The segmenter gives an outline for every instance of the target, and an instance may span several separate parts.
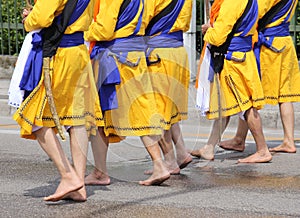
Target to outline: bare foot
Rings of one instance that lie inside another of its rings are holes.
[[[292,153],[296,153],[297,150],[296,149],[295,145],[291,145],[287,143],[282,143],[282,144],[276,147],[272,148],[269,149],[270,152],[277,152]]]
[[[144,171],[144,175],[152,175],[153,173],[153,169],[149,169],[151,170],[146,170]]]
[[[94,169],[92,173],[90,173],[87,177],[86,175],[84,182],[85,180],[85,185],[109,185],[110,183],[110,177],[106,174],[96,169]]]
[[[226,150],[231,150],[235,151],[242,152],[245,150],[245,142],[240,140],[238,140],[234,138],[233,139],[222,141],[219,143],[219,147],[220,147]]]
[[[180,174],[180,169],[175,159],[171,159],[173,160],[165,161],[165,165],[168,171],[171,175],[176,175]]]
[[[271,161],[272,160],[272,156],[269,152],[269,151],[265,152],[257,152],[253,154],[248,157],[241,159],[238,160],[238,163],[266,163]]]
[[[64,197],[63,200],[72,200],[78,202],[83,202],[87,200],[87,196],[86,191],[84,186],[83,188],[82,188],[77,191],[71,192]]]
[[[76,177],[75,175],[71,176],[70,174],[69,178],[63,178],[60,183],[54,194],[51,195],[44,198],[44,201],[50,201],[54,202],[58,201],[62,199],[68,194],[72,192],[76,191],[80,189],[85,185],[83,183],[76,174]]]
[[[166,174],[159,176],[155,176],[153,173],[148,179],[143,181],[139,181],[139,184],[142,185],[146,186],[155,185],[159,185],[165,181],[170,178],[170,173],[167,172]]]
[[[185,159],[181,160],[177,159],[177,164],[178,164],[180,169],[183,169],[192,162],[192,159],[191,155],[187,153],[187,155]]]
[[[180,173],[180,169],[176,161],[174,160],[172,161],[165,161],[164,164],[165,167],[169,173],[169,174],[174,175],[179,175]],[[144,174],[147,175],[152,175],[153,173],[153,168],[152,170],[148,170],[144,171]]]
[[[204,147],[197,150],[192,150],[190,154],[193,156],[200,158],[202,157],[203,158],[207,160],[214,160],[214,146],[212,145],[205,145]]]
[[[171,176],[172,175],[179,175],[180,173],[180,168],[178,167],[172,170],[168,170]],[[153,169],[149,169],[151,170],[145,170],[144,173],[146,175],[152,175],[153,173]]]
[[[156,159],[158,160],[153,160],[153,173],[148,179],[143,181],[139,181],[139,184],[142,185],[148,186],[153,185],[159,185],[165,181],[166,180],[170,178],[170,174],[168,170],[165,165],[164,161],[161,159]]]

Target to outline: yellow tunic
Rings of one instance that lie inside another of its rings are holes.
[[[100,126],[104,124],[99,102],[91,65],[88,52],[86,47],[83,43],[82,45],[65,48],[58,48],[56,55],[51,59],[50,67],[54,69],[51,73],[52,83],[52,90],[55,103],[61,125],[72,126],[85,125],[88,131],[96,129],[96,125]],[[42,74],[42,77],[38,85],[24,101],[13,117],[21,127],[21,137],[28,138],[35,138],[32,132],[33,125],[40,126],[51,127],[55,127],[48,103]],[[24,26],[27,31],[48,27],[52,22],[55,16],[61,12],[67,0],[60,1],[56,0],[51,1],[43,0],[38,0],[33,9],[26,19]],[[82,15],[71,25],[67,29],[65,33],[70,34],[79,31],[86,31],[92,20],[92,16],[94,1],[91,1]]]
[[[246,52],[246,60],[243,62],[235,62],[232,60],[224,60],[224,66],[220,76],[220,80],[222,104],[222,116],[230,116],[249,109],[249,108],[254,107],[258,109],[262,108],[264,104],[264,97],[262,88],[253,51]],[[205,41],[213,45],[219,46],[223,44],[226,40],[227,35],[230,33],[235,23],[244,11],[248,1],[244,0],[239,1],[233,0],[225,0],[222,5],[218,17],[214,23],[214,27],[208,29],[204,37]],[[218,117],[218,105],[217,100],[216,83],[213,83],[211,87],[210,109],[207,116],[210,120]],[[241,58],[245,54],[241,52],[234,52],[233,56]],[[254,35],[256,26],[255,24],[247,35]]]
[[[170,129],[171,125],[181,120],[187,119],[188,107],[188,91],[190,76],[188,57],[185,47],[180,47],[176,48],[155,48],[152,52],[149,58],[150,60],[157,59],[158,54],[162,62],[148,66],[148,69],[151,74],[153,87],[155,92],[156,103],[161,117],[161,121],[165,130]],[[186,0],[178,16],[169,33],[174,32],[181,31],[185,32],[189,29],[190,25],[192,6],[192,0]],[[152,0],[150,1],[146,1],[145,22],[150,23],[151,19],[161,12],[166,7],[170,4],[171,0]]]
[[[272,45],[276,48],[280,49],[286,46],[282,53],[278,53],[274,52],[262,45],[260,56],[260,60],[262,79],[262,84],[264,92],[265,98],[266,103],[275,105],[279,103],[288,102],[300,102],[300,75],[299,70],[298,61],[295,49],[291,36],[286,36],[282,37],[275,37]],[[276,4],[280,0],[258,0],[259,12],[259,16],[262,17],[272,6]],[[286,16],[283,17],[272,23],[266,27],[278,26]],[[289,21],[293,17],[296,6],[298,1],[297,0],[293,8],[291,8],[292,12]]]
[[[131,136],[156,135],[162,134],[162,130],[157,112],[156,105],[151,82],[151,78],[147,72],[147,66],[144,52],[139,51],[135,52],[128,52],[127,59],[135,63],[139,58],[140,60],[138,67],[130,67],[117,61],[117,65],[120,72],[121,80],[121,84],[116,86],[118,103],[118,108],[105,112],[104,118],[105,120],[105,131],[106,135]],[[115,31],[121,4],[122,4],[123,0],[101,0],[101,4],[99,13],[96,18],[96,21],[92,23],[85,35],[85,39],[88,41],[110,41],[114,39],[127,37],[133,34],[136,28],[140,14],[143,9],[142,4],[141,4],[138,12],[132,21],[123,27]],[[144,35],[145,27],[145,22],[143,22],[140,29],[137,34],[140,36]],[[94,68],[95,75],[98,69]]]

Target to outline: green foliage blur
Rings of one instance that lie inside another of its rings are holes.
[[[21,19],[21,15],[22,9],[23,9],[25,4],[23,1],[11,0],[0,0],[1,5],[0,12],[1,17],[0,18],[0,24],[1,28],[0,37],[1,42],[0,45],[0,50],[1,54],[10,55],[17,55],[21,47],[24,37],[25,31],[24,33],[23,27],[21,23],[22,17]]]

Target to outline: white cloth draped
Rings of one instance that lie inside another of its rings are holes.
[[[32,43],[31,45],[32,39],[32,34],[40,31],[41,30],[36,30],[28,33],[25,38],[22,45],[14,70],[10,83],[9,89],[8,92],[9,97],[8,104],[9,105],[13,107],[19,107],[21,104],[23,100],[24,95],[24,91],[19,89],[19,85],[24,72],[24,68],[28,57],[32,48]]]
[[[203,57],[201,57],[200,62],[200,70],[198,78],[198,86],[196,94],[196,106],[200,111],[202,116],[205,116],[209,109],[210,95],[210,86],[211,84],[208,78],[210,72],[213,73],[213,70],[211,66],[210,67],[211,55],[209,50],[205,45],[203,49],[205,49]]]

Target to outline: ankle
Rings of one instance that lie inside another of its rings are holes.
[[[295,148],[295,144],[294,140],[287,140],[285,139],[282,144],[284,145],[282,146],[293,148]]]
[[[211,144],[207,144],[202,148],[205,150],[214,150],[215,146],[216,145]]]
[[[267,146],[264,148],[260,148],[262,149],[257,150],[257,153],[261,155],[265,155],[268,154],[266,155],[270,154],[268,147]]]
[[[176,152],[176,156],[177,160],[184,160],[190,156],[190,154],[185,150],[181,152]]]
[[[244,138],[239,136],[235,136],[233,140],[234,140],[237,145],[243,145],[245,143],[245,139]]]
[[[168,169],[172,169],[177,168],[179,167],[176,160],[171,160],[173,161],[165,161],[165,165]]]
[[[107,173],[104,172],[99,170],[100,169],[95,168],[93,171],[93,175],[94,174],[96,178],[100,178],[103,177],[108,176]]]

